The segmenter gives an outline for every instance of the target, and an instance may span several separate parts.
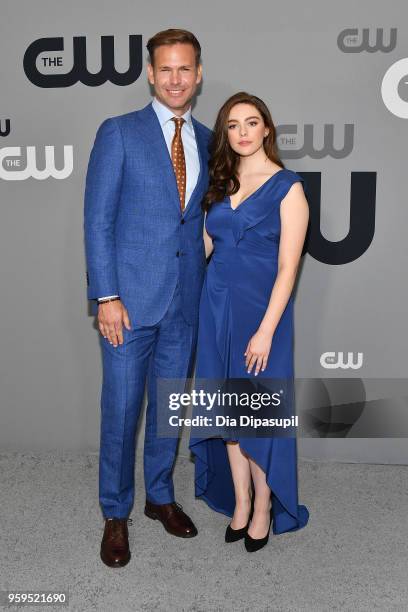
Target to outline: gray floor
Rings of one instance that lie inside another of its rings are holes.
[[[97,501],[98,455],[65,455],[4,454],[0,457],[1,531],[1,589],[40,590],[69,589],[70,610],[91,611],[166,610],[211,611],[215,610],[298,611],[360,610],[403,611],[408,610],[408,531],[407,466],[393,466],[307,462],[299,462],[300,501],[308,506],[311,517],[308,526],[299,532],[271,537],[268,546],[252,556],[245,552],[242,542],[226,545],[223,540],[227,519],[209,509],[203,502],[193,499],[193,465],[188,459],[179,457],[175,472],[177,499],[194,519],[200,534],[190,541],[169,536],[159,524],[143,516],[143,486],[139,460],[137,472],[137,498],[132,515],[134,522],[130,527],[131,563],[118,571],[105,567],[98,557],[103,524]]]

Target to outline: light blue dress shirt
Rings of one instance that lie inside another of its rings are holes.
[[[195,134],[191,116],[191,107],[181,116],[186,120],[182,127],[181,134],[183,144],[186,166],[186,184],[185,207],[186,208],[196,185],[200,171],[200,163]],[[171,159],[171,146],[175,131],[175,123],[171,118],[175,116],[173,112],[163,104],[155,97],[152,102],[152,106],[158,118],[166,143],[169,154]],[[98,297],[101,300],[117,297],[117,295]]]
[[[200,163],[194,129],[191,117],[191,108],[181,117],[186,120],[182,127],[181,134],[183,144],[186,166],[186,187],[185,206],[186,208],[197,182],[200,170]],[[176,115],[155,97],[152,102],[152,106],[158,117],[171,159],[171,146],[175,131],[175,122],[171,119]]]

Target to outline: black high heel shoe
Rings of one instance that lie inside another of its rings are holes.
[[[263,538],[252,538],[247,532],[245,535],[245,542],[244,542],[247,552],[256,552],[262,548],[268,543],[270,531],[272,520],[272,507],[270,513],[270,521],[268,530],[267,535]]]
[[[251,502],[251,507],[249,516],[248,521],[245,527],[236,530],[230,527],[230,523],[227,527],[225,534],[225,542],[230,543],[238,541],[245,537],[251,520],[253,515],[254,509],[254,495],[252,495]]]

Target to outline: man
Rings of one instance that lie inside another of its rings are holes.
[[[175,501],[172,476],[177,440],[157,437],[157,378],[185,379],[190,374],[197,333],[198,308],[205,267],[205,253],[202,235],[203,217],[201,201],[208,184],[208,148],[211,131],[191,116],[191,102],[202,77],[199,43],[193,34],[184,30],[172,29],[157,33],[148,41],[149,61],[146,72],[155,94],[153,102],[141,110],[107,119],[99,127],[90,158],[86,180],[84,225],[89,300],[94,300],[92,312],[97,313],[103,360],[99,478],[100,503],[105,521],[100,558],[110,567],[124,566],[130,559],[127,523],[134,499],[135,436],[146,383],[148,392],[144,449],[144,470],[146,493],[145,515],[160,521],[168,532],[178,537],[192,537],[198,534],[194,524]]]

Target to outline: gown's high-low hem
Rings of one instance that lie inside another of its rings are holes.
[[[254,375],[247,373],[244,353],[249,340],[257,330],[267,308],[277,273],[280,230],[280,205],[293,183],[304,180],[296,173],[285,168],[277,172],[233,210],[229,197],[212,205],[206,219],[206,230],[213,240],[214,250],[208,266],[201,296],[196,371],[196,378],[209,379],[247,378]],[[307,524],[309,516],[306,506],[298,504],[297,459],[296,438],[251,438],[239,437],[237,441],[241,449],[263,469],[272,494],[273,533],[277,534],[300,529]],[[232,517],[235,506],[235,497],[225,438],[200,438],[190,437],[190,448],[195,460],[195,494],[216,511]],[[291,296],[276,328],[266,369],[257,378],[293,378],[293,296]]]

